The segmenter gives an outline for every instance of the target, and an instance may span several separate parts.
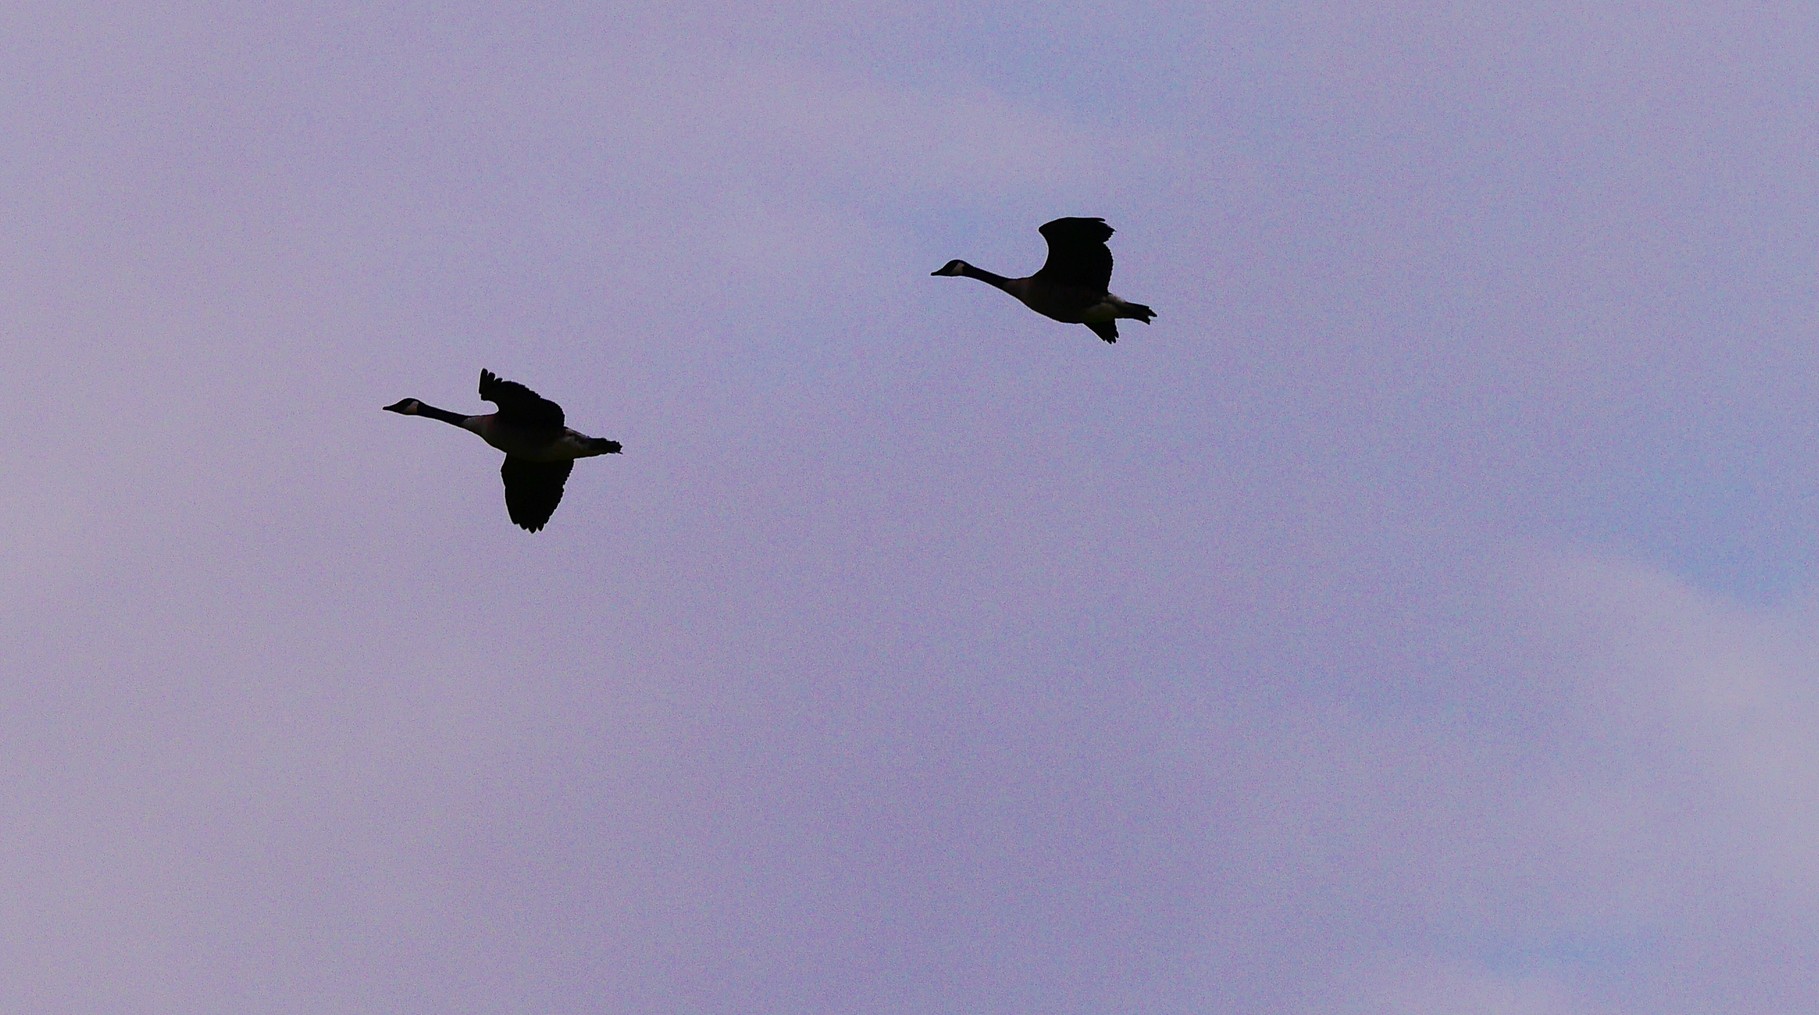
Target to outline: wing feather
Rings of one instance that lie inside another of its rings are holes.
[[[540,396],[523,384],[502,379],[488,370],[482,370],[479,386],[479,396],[498,406],[499,416],[504,422],[515,425],[554,428],[558,429],[564,426],[564,413],[559,405]]]
[[[1113,267],[1113,258],[1106,242],[1115,231],[1100,218],[1066,217],[1047,222],[1039,230],[1049,244],[1048,258],[1035,277],[1061,285],[1090,289],[1097,293],[1107,292]]]
[[[514,523],[532,532],[538,531],[546,524],[561,501],[565,483],[573,467],[573,460],[539,462],[508,455],[502,464],[501,471],[508,513]]]

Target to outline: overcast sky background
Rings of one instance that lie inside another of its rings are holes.
[[[817,1012],[1764,1013],[1819,1010],[1819,176],[1819,9],[1808,3],[1412,3],[795,6],[418,3],[123,5],[23,2],[0,12],[0,315],[9,434],[0,455],[0,1009],[21,1012]],[[579,462],[550,527],[531,536],[506,519],[494,451],[450,427],[378,411],[406,395],[472,413],[482,366],[530,385],[625,455]],[[1015,276],[1041,264],[1040,222],[1096,214],[1116,226],[1114,290],[1159,312],[1111,347],[974,282],[928,276],[953,256]]]

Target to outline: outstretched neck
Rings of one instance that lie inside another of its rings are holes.
[[[987,283],[1003,290],[1010,291],[1010,284],[1014,280],[977,267],[969,263],[962,263],[957,270],[961,275]]]
[[[416,414],[445,422],[457,426],[466,427],[469,416],[457,413],[426,404],[420,403]]]

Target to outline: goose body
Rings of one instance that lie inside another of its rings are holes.
[[[1048,259],[1034,275],[1013,279],[978,268],[963,260],[953,260],[931,274],[937,276],[962,276],[977,279],[1007,292],[1035,312],[1061,322],[1083,324],[1108,343],[1117,342],[1117,319],[1136,319],[1148,324],[1155,314],[1148,306],[1127,301],[1108,291],[1113,259],[1106,242],[1115,231],[1100,218],[1067,217],[1050,221],[1039,228],[1049,247]]]
[[[463,415],[410,398],[382,408],[389,412],[433,418],[469,430],[506,455],[501,471],[508,511],[513,522],[533,533],[543,528],[559,504],[575,459],[622,452],[619,441],[590,437],[566,426],[562,408],[518,383],[504,380],[487,370],[481,371],[479,395],[498,407],[496,413]]]

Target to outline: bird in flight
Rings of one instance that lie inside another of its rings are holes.
[[[1102,218],[1067,217],[1050,221],[1039,228],[1049,247],[1048,259],[1034,275],[1012,279],[978,268],[962,260],[953,260],[931,274],[937,276],[963,276],[983,281],[1007,292],[1038,313],[1064,323],[1082,323],[1107,343],[1115,343],[1118,337],[1116,321],[1122,317],[1149,323],[1155,313],[1150,307],[1126,301],[1108,291],[1114,261],[1106,242],[1115,232]]]
[[[406,415],[426,416],[469,430],[506,455],[501,470],[508,512],[513,522],[532,533],[543,528],[559,504],[575,459],[622,452],[622,445],[616,440],[590,437],[565,426],[562,407],[516,382],[504,380],[486,369],[481,372],[478,391],[481,398],[498,406],[496,413],[465,415],[432,406],[410,397],[382,409]]]

